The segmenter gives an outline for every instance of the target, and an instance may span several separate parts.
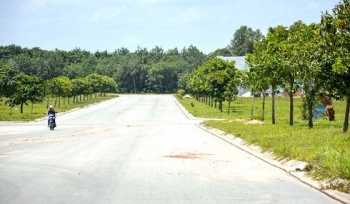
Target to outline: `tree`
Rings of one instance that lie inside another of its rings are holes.
[[[12,44],[8,46],[0,46],[0,59],[8,59],[12,58],[17,55],[21,54],[23,51],[23,49],[21,47],[14,44]]]
[[[19,79],[21,74],[19,71],[15,70],[8,66],[4,66],[6,67],[0,67],[0,97],[4,96],[8,98],[8,100],[6,103],[10,105],[10,116],[12,113],[12,108],[14,105],[14,100],[17,94],[17,90],[19,86]]]
[[[55,104],[56,107],[57,97],[59,101],[58,107],[59,106],[60,108],[60,97],[67,97],[72,95],[73,86],[72,83],[68,77],[62,76],[50,80],[48,83],[48,93],[53,96],[56,97]]]
[[[42,79],[36,76],[29,76],[22,73],[19,78],[19,86],[17,87],[16,94],[13,101],[13,105],[20,105],[20,109],[21,115],[23,112],[23,105],[28,105],[28,101],[29,101],[33,104],[35,103],[39,103],[43,101],[45,93],[44,92],[44,84]]]
[[[4,96],[10,98],[6,103],[10,105],[11,109],[15,105],[20,105],[20,109],[21,115],[23,112],[23,105],[28,105],[28,101],[32,102],[32,104],[44,101],[43,100],[44,94],[44,87],[43,80],[36,76],[29,76],[23,73],[13,70],[8,67],[0,69],[0,82],[1,92]],[[10,113],[11,115],[11,110]]]
[[[294,61],[299,59],[293,58],[292,52],[295,52],[298,48],[293,44],[296,42],[289,41],[289,37],[290,33],[294,30],[297,32],[300,22],[296,22],[289,29],[283,26],[278,26],[275,28],[270,28],[268,37],[269,45],[270,50],[269,51],[273,53],[272,57],[272,61],[277,63],[278,67],[274,67],[274,73],[277,73],[279,77],[283,80],[283,85],[286,90],[288,90],[288,93],[290,101],[290,111],[289,124],[293,127],[294,121],[294,101],[293,99],[294,93],[298,88],[295,83],[296,76],[298,75],[299,68],[297,64],[293,64]]]
[[[44,99],[45,95],[45,85],[44,80],[39,77],[35,76],[29,76],[30,83],[28,89],[28,100],[32,103],[32,107],[31,111],[33,111],[33,105],[38,103],[42,103]]]
[[[226,101],[227,99],[228,105],[228,114],[230,114],[231,102],[237,97],[238,91],[237,85],[239,84],[240,72],[237,71],[237,73],[233,75],[235,76],[231,78],[230,78],[226,86],[226,88],[224,92],[224,97]],[[231,71],[235,71],[236,70],[229,70]]]
[[[276,92],[279,86],[281,86],[282,82],[280,62],[281,61],[280,52],[278,46],[281,41],[285,39],[285,27],[279,26],[275,28],[270,28],[267,36],[262,38],[262,40],[254,44],[254,50],[252,54],[247,54],[246,62],[249,64],[250,68],[249,72],[247,74],[247,81],[248,85],[251,89],[251,92],[254,93],[257,91],[265,92],[266,90],[271,89],[272,103],[272,110],[271,114],[272,124],[276,124],[275,115],[275,98]],[[264,120],[265,103],[263,102],[262,120]],[[253,107],[252,105],[251,114],[252,116]],[[265,102],[265,96],[263,94],[264,100]],[[251,103],[254,104],[254,102]]]
[[[255,42],[257,42],[262,38],[262,34],[260,30],[253,31],[252,28],[245,26],[241,26],[234,34],[230,44],[231,51],[232,55],[237,56],[245,56],[246,53],[252,53],[253,51],[253,47]]]
[[[321,63],[321,51],[319,45],[320,40],[319,31],[319,25],[315,24],[311,24],[308,26],[304,24],[300,24],[298,30],[290,33],[290,39],[292,39],[296,49],[291,54],[293,59],[292,63],[294,63],[299,69],[297,72],[296,79],[300,85],[304,96],[308,111],[308,124],[309,128],[313,128],[313,108],[320,91],[322,84],[320,77]]]
[[[79,95],[87,94],[91,92],[92,92],[91,87],[88,82],[85,78],[76,78],[71,80],[72,85],[72,89],[73,103],[77,102],[78,98],[76,97]]]
[[[199,70],[194,71],[194,76],[190,80],[189,84],[190,84],[189,88],[198,87],[193,90],[194,92],[208,94],[211,98],[218,102],[219,102],[219,109],[222,113],[223,109],[222,106],[222,102],[227,98],[232,99],[235,92],[234,87],[227,87],[235,85],[235,75],[237,70],[235,67],[234,62],[229,62],[219,59],[214,59],[204,63],[197,69]]]
[[[322,73],[326,73],[329,75],[323,75],[324,79],[326,79],[331,92],[337,99],[346,99],[346,108],[343,128],[343,132],[347,132],[349,125],[350,99],[350,50],[350,0],[341,0],[333,9],[333,14],[326,13],[322,15],[320,33],[322,37],[323,58]]]
[[[102,97],[102,94],[111,93],[116,93],[118,90],[118,86],[114,79],[107,76],[102,76],[102,80],[101,95]]]
[[[224,48],[220,48],[209,54],[209,58],[212,59],[216,58],[218,56],[224,56],[229,57],[227,56],[232,56],[232,54],[230,50],[230,47],[228,46]]]
[[[175,63],[165,62],[164,60],[153,65],[151,69],[149,71],[149,76],[150,80],[154,81],[154,86],[158,91],[159,93],[170,92],[176,92],[177,80],[177,71]]]

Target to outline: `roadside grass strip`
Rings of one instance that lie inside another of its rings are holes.
[[[222,112],[217,108],[207,105],[192,98],[183,98],[176,96],[179,102],[195,117],[208,118],[203,124],[208,127],[219,129],[227,133],[243,139],[248,144],[259,146],[263,152],[272,152],[277,160],[296,160],[308,163],[305,169],[302,169],[315,179],[326,183],[323,188],[334,189],[350,194],[350,132],[343,133],[342,128],[345,112],[345,102],[341,101],[334,101],[334,105],[336,112],[336,117],[335,121],[330,121],[326,118],[313,119],[314,125],[313,129],[308,128],[308,120],[301,120],[301,98],[294,98],[294,126],[289,126],[289,98],[276,98],[276,124],[272,124],[271,119],[271,97],[266,98],[265,120],[261,122],[262,110],[262,98],[256,98],[253,107],[253,116],[251,117],[252,98],[238,98],[231,103],[230,114],[227,113],[228,105],[225,101]],[[225,119],[223,120],[210,120],[212,119]]]

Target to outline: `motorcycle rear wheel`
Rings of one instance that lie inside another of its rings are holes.
[[[55,123],[50,123],[49,128],[50,126],[50,130],[54,130],[55,125],[53,124]]]

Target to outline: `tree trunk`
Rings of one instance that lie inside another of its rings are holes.
[[[293,78],[290,82],[290,87],[288,88],[290,88],[289,92],[290,104],[290,126],[293,126],[294,122],[294,107],[293,92],[294,83],[294,79]]]
[[[11,100],[10,111],[10,116],[12,116],[12,112],[13,104],[14,99]]]
[[[263,96],[262,111],[262,116],[261,121],[264,121],[265,109],[265,102],[266,98],[264,90],[263,92]]]
[[[58,107],[60,107],[60,98],[62,97],[58,97]]]
[[[253,94],[252,102],[251,109],[251,119],[253,119],[253,112],[254,106],[255,94]]]
[[[134,89],[135,93],[137,93],[136,83],[134,78],[132,74],[131,76],[133,81]]]
[[[228,116],[230,113],[230,107],[231,101],[229,99],[228,104]]]
[[[343,127],[343,131],[344,133],[348,131],[349,121],[350,104],[350,96],[347,97],[346,109],[344,123]]]
[[[313,104],[312,99],[308,98],[307,97],[308,111],[308,126],[309,128],[313,128]]]
[[[24,102],[21,102],[20,111],[22,115],[23,113],[23,106]]]
[[[57,101],[57,97],[55,97],[54,107],[55,106],[56,108]]]
[[[47,101],[47,110],[49,108],[49,104],[50,98],[48,96]]]
[[[221,101],[219,101],[219,108],[220,112],[223,112],[223,102]]]
[[[276,89],[272,88],[272,124],[275,124],[276,123],[275,118],[275,90]]]
[[[33,107],[34,103],[32,101],[31,112],[32,114],[33,112]]]
[[[161,80],[159,80],[160,84],[160,93],[162,93],[162,84]]]

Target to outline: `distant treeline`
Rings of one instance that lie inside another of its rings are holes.
[[[180,51],[176,48],[165,51],[160,47],[157,46],[149,51],[145,48],[138,48],[135,52],[131,52],[126,48],[120,48],[111,53],[106,51],[98,51],[94,53],[78,48],[69,51],[65,51],[56,49],[51,51],[43,50],[38,47],[30,48],[24,48],[13,44],[8,46],[0,46],[0,67],[8,66],[25,74],[31,76],[36,76],[44,80],[48,80],[62,76],[72,79],[83,78],[91,74],[97,74],[113,78],[118,85],[118,89],[122,93],[174,93],[178,89],[185,88],[187,79],[190,73],[210,57],[204,54],[194,46],[185,47]]]

